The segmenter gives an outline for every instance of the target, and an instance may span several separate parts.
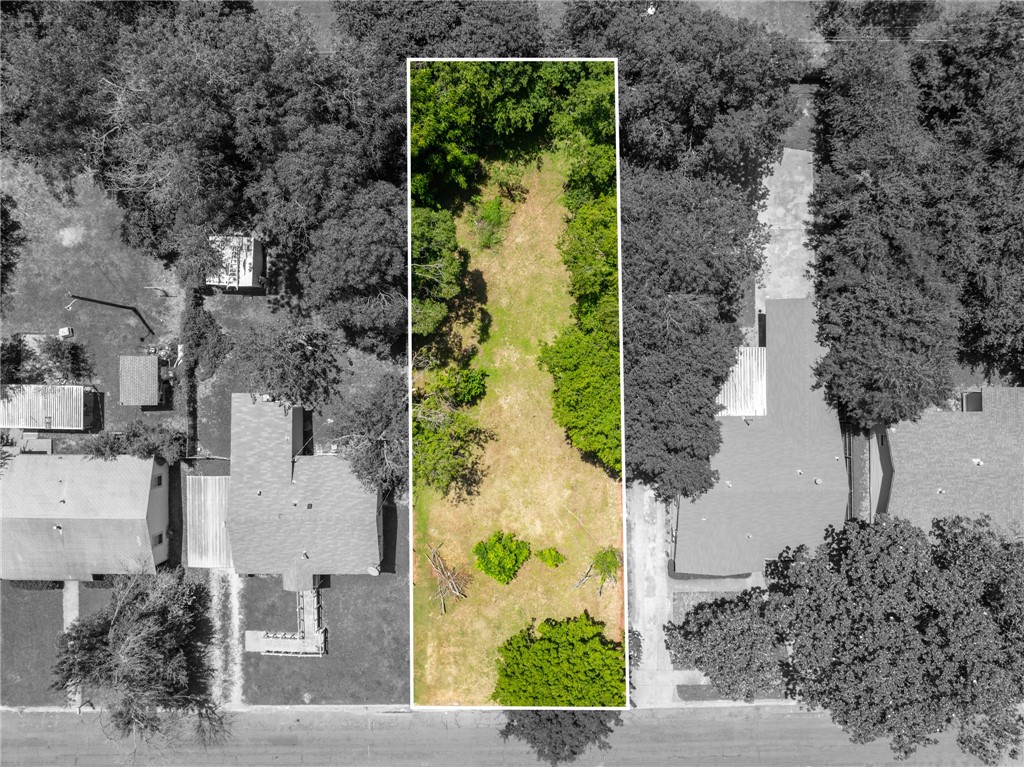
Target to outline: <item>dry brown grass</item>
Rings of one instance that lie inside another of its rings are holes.
[[[534,621],[580,615],[585,610],[605,624],[608,637],[622,641],[624,600],[621,583],[606,586],[600,598],[594,581],[577,590],[572,588],[599,549],[611,546],[622,549],[621,486],[597,467],[584,462],[552,418],[552,378],[536,364],[541,341],[549,341],[571,321],[568,276],[556,247],[566,213],[558,201],[565,176],[564,160],[546,156],[541,170],[531,169],[524,180],[530,192],[510,221],[503,245],[491,251],[471,252],[470,269],[480,269],[487,284],[487,309],[492,317],[490,337],[481,347],[477,364],[490,374],[487,394],[478,407],[480,424],[496,435],[483,452],[486,475],[477,494],[461,503],[418,492],[414,597],[415,703],[423,705],[488,705],[496,680],[497,648],[512,635]],[[567,559],[554,571],[535,559],[529,561],[507,587],[474,570],[471,548],[499,528],[529,541],[534,551],[554,545]],[[451,566],[475,574],[466,598],[443,617],[429,598],[435,585],[422,551],[427,543],[442,542],[442,555]],[[461,221],[460,242],[474,242]]]

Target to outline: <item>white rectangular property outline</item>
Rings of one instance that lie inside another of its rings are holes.
[[[534,710],[599,711],[621,711],[630,709],[629,616],[629,575],[626,515],[626,427],[624,413],[623,300],[622,288],[621,169],[618,58],[573,57],[531,58],[493,57],[483,58],[461,57],[414,57],[406,59],[406,196],[407,218],[407,334],[408,460],[409,590],[409,706],[414,710],[455,711],[496,711],[516,709]],[[415,514],[413,500],[412,337],[412,253],[411,68],[413,63],[443,62],[604,62],[613,62],[615,122],[617,259],[618,266],[620,409],[620,450],[621,472],[620,483],[622,577],[623,597],[623,642],[625,669],[625,705],[620,707],[494,706],[486,705],[450,706],[416,704],[414,696],[414,663],[415,641],[413,592]]]

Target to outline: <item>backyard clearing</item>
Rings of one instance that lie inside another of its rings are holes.
[[[15,333],[40,333],[55,336],[60,327],[74,328],[74,339],[86,346],[95,372],[89,382],[103,393],[104,427],[114,431],[132,419],[163,420],[184,429],[184,417],[171,410],[142,412],[139,407],[119,405],[119,355],[144,355],[149,347],[167,343],[177,338],[182,301],[174,272],[157,260],[123,244],[120,233],[123,213],[88,176],[80,176],[75,183],[75,199],[63,202],[55,198],[38,175],[28,167],[2,163],[3,191],[12,195],[17,203],[15,215],[27,240],[12,279],[12,294],[6,301],[3,328],[5,337]],[[106,305],[67,298],[65,292],[118,305]]]
[[[415,496],[414,611],[414,703],[421,705],[491,705],[497,676],[497,648],[515,633],[538,621],[580,616],[584,611],[605,624],[605,633],[612,641],[623,641],[624,611],[622,583],[608,583],[599,597],[594,580],[573,588],[601,548],[622,549],[621,485],[597,465],[584,461],[552,417],[552,376],[537,365],[540,348],[571,322],[568,274],[555,244],[565,225],[566,210],[559,201],[566,176],[566,159],[545,153],[541,167],[531,166],[522,180],[529,193],[516,207],[501,245],[482,251],[474,247],[467,212],[459,219],[459,241],[470,249],[469,273],[486,294],[485,309],[490,316],[489,334],[482,341],[474,364],[487,373],[487,392],[475,409],[481,427],[494,433],[483,452],[484,476],[475,493],[461,502],[418,487]],[[567,558],[556,570],[532,557],[507,586],[475,570],[472,548],[497,530],[511,532],[530,543],[533,551],[553,546]],[[448,566],[473,576],[466,597],[442,616],[434,599],[435,581],[425,555],[437,544]]]

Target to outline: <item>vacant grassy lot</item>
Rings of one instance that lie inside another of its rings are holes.
[[[400,503],[397,512],[397,574],[383,573],[379,576],[331,576],[331,588],[322,590],[324,621],[328,629],[328,654],[321,658],[294,658],[243,653],[243,699],[250,704],[407,704],[409,699],[408,653],[409,646],[408,591],[408,508]],[[242,637],[246,630],[296,630],[296,600],[294,592],[283,591],[280,576],[244,579],[242,595]]]
[[[9,581],[1,581],[0,586],[0,705],[11,706],[63,705],[63,694],[51,692],[48,688],[51,681],[51,669],[55,661],[55,641],[63,629],[62,590],[37,591],[14,588]]]
[[[580,615],[584,610],[607,624],[606,635],[621,642],[623,627],[623,595],[620,585],[608,585],[600,598],[593,583],[573,588],[598,550],[610,546],[622,549],[620,485],[599,468],[584,462],[552,419],[552,378],[536,364],[541,342],[550,342],[571,320],[568,275],[555,244],[565,225],[565,209],[558,203],[567,170],[563,158],[548,155],[540,170],[531,167],[523,181],[529,192],[512,217],[502,246],[479,252],[464,216],[460,223],[459,240],[471,250],[470,272],[479,271],[486,286],[486,310],[491,315],[490,336],[482,343],[476,364],[488,373],[487,394],[477,407],[480,425],[496,435],[484,451],[485,476],[476,495],[460,503],[418,490],[415,497],[414,626],[414,701],[422,705],[488,705],[496,680],[497,648],[511,635],[535,621]],[[554,545],[567,559],[555,571],[533,558],[507,587],[474,570],[472,547],[499,528],[529,541],[534,551]],[[448,564],[474,575],[467,597],[442,616],[431,597],[436,584],[424,556],[428,544],[444,543],[441,550]]]

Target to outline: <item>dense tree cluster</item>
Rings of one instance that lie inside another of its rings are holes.
[[[11,281],[20,257],[21,250],[27,241],[26,237],[21,231],[22,227],[20,222],[15,218],[16,202],[10,195],[3,193],[0,197],[0,311],[4,307],[3,297],[11,293]]]
[[[786,551],[767,569],[768,590],[753,589],[732,598],[699,605],[679,624],[666,626],[666,642],[676,664],[703,669],[721,693],[748,700],[766,692],[783,690],[812,706],[826,708],[856,743],[887,737],[896,756],[904,758],[948,728],[957,727],[959,747],[990,765],[1019,756],[1024,724],[1019,708],[1024,701],[1024,546],[997,533],[986,519],[948,518],[934,521],[930,536],[903,519],[883,517],[872,524],[850,521],[841,531],[830,528],[818,549]]]
[[[863,426],[916,418],[928,405],[942,405],[952,394],[957,364],[966,364],[1017,383],[1024,382],[1024,244],[1020,235],[1024,202],[1024,159],[1020,147],[1024,55],[1018,42],[1024,26],[1024,10],[1010,3],[917,27],[916,37],[871,35],[876,21],[868,2],[818,19],[831,34],[857,37],[857,45],[836,42],[828,56],[818,100],[816,189],[811,202],[814,219],[810,231],[820,339],[829,350],[816,371],[830,401]],[[901,26],[906,31],[934,15],[908,9]]]
[[[209,593],[204,584],[188,580],[181,568],[152,575],[137,573],[115,577],[109,604],[74,621],[58,639],[53,689],[64,693],[83,688],[95,701],[105,703],[104,713],[114,734],[132,738],[137,749],[141,743],[172,744],[180,740],[194,740],[206,745],[222,742],[226,734],[225,719],[210,687],[212,673],[206,653],[213,633],[208,617]]]
[[[535,626],[529,626],[511,637],[499,648],[498,679],[492,698],[500,705],[511,706],[612,707],[625,705],[625,657],[623,645],[607,640],[603,632],[603,625],[585,613],[577,618],[570,618],[560,621],[548,619]]]
[[[801,71],[802,59],[793,42],[749,22],[730,19],[687,3],[659,3],[651,14],[648,2],[570,4],[565,19],[565,37],[579,55],[618,57],[622,204],[623,312],[627,478],[650,484],[662,498],[699,495],[715,483],[708,461],[720,444],[715,398],[734,361],[739,335],[733,326],[743,283],[760,269],[764,233],[757,223],[756,205],[763,195],[762,178],[781,150],[781,134],[791,119],[787,88]]]
[[[113,3],[25,3],[5,16],[3,84],[5,94],[4,149],[15,158],[35,164],[57,188],[69,188],[75,174],[89,168],[125,211],[123,230],[127,242],[177,264],[181,272],[201,273],[210,264],[206,236],[228,232],[259,232],[272,255],[275,282],[295,301],[302,299],[351,342],[384,354],[403,337],[405,326],[405,257],[403,131],[403,92],[400,76],[380,77],[380,55],[369,46],[354,45],[329,55],[317,49],[309,24],[300,17],[272,11],[255,12],[245,3]]]
[[[104,460],[113,460],[122,455],[128,455],[143,459],[155,458],[169,464],[174,464],[186,457],[187,445],[185,433],[169,427],[162,423],[151,423],[138,419],[128,422],[119,432],[105,431],[86,437],[80,447],[82,453]]]

